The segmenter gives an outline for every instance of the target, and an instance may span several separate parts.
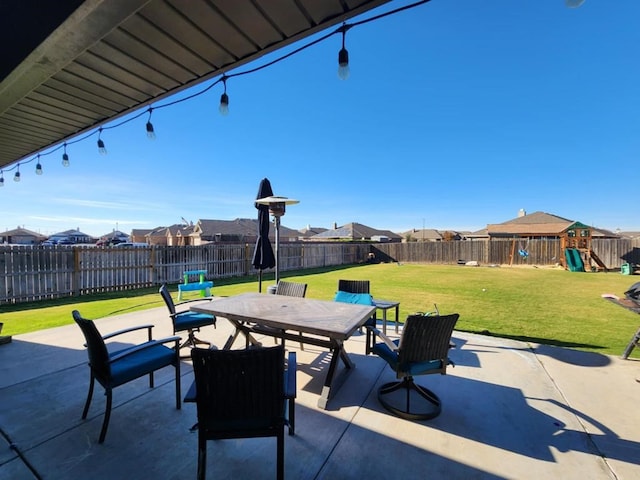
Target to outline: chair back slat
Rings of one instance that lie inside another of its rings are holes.
[[[408,363],[435,360],[443,360],[446,364],[451,336],[460,314],[455,314],[435,316],[413,315],[408,316],[405,323],[399,345],[398,360],[401,365]]]
[[[268,348],[255,348],[243,350],[208,350],[197,348],[192,349],[192,355],[197,395],[198,424],[206,429],[223,429],[226,427],[243,425],[250,429],[269,424],[284,425],[284,348],[280,345]]]
[[[166,284],[163,284],[160,289],[159,291],[167,307],[172,315],[176,313],[175,305]]]
[[[111,373],[109,361],[109,354],[103,339],[93,321],[82,317],[78,311],[74,310],[72,313],[74,320],[80,328],[85,338],[87,348],[89,363],[96,377],[103,380],[111,377]]]
[[[370,293],[370,280],[353,280],[339,279],[338,284],[338,290],[351,293]]]
[[[276,287],[276,295],[281,295],[304,298],[305,296],[307,287],[307,283],[301,283],[284,281],[280,280]]]

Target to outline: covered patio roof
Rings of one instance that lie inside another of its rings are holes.
[[[23,0],[19,2],[3,2],[0,13],[2,18],[1,39],[6,48],[0,61],[0,169],[96,128],[103,124],[205,81],[225,74],[247,63],[388,2],[388,0],[209,0],[58,0],[54,2]]]

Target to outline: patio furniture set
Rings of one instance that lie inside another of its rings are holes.
[[[102,336],[93,321],[83,318],[77,310],[72,314],[84,335],[89,359],[90,375],[89,391],[81,418],[87,418],[95,381],[103,386],[107,398],[105,414],[98,442],[104,443],[110,418],[113,389],[143,376],[149,376],[149,385],[152,389],[154,371],[169,366],[175,367],[176,408],[181,409],[180,374],[180,350],[189,346],[194,372],[194,380],[183,401],[197,403],[198,452],[197,471],[199,480],[205,478],[207,440],[272,436],[277,438],[277,478],[284,478],[284,428],[288,427],[290,436],[295,434],[296,354],[291,351],[285,359],[286,340],[327,348],[331,357],[317,406],[323,410],[355,365],[344,347],[344,342],[361,327],[366,329],[366,354],[374,353],[387,362],[396,375],[397,381],[386,383],[378,391],[378,399],[384,408],[396,415],[409,420],[432,419],[440,413],[441,405],[437,395],[413,381],[414,375],[445,374],[449,361],[447,354],[458,315],[414,314],[407,318],[400,336],[394,340],[386,336],[386,311],[395,308],[395,327],[397,333],[399,302],[374,300],[366,280],[340,280],[334,302],[305,298],[307,284],[279,281],[274,294],[249,293],[200,301],[184,308],[190,301],[175,304],[165,284],[159,289],[172,321],[174,336],[154,341],[151,325],[141,325]],[[195,332],[206,326],[215,326],[218,315],[233,324],[234,331],[221,350],[197,338]],[[147,329],[148,341],[111,352],[104,341],[141,329]],[[273,337],[278,345],[266,348],[255,338],[259,335]],[[382,332],[377,328],[376,309],[383,310]],[[232,349],[235,339],[244,336],[244,349]],[[181,341],[180,332],[187,332],[187,340]],[[338,375],[340,362],[344,367]]]

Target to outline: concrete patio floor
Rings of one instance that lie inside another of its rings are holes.
[[[356,366],[325,410],[318,410],[317,402],[328,363],[328,353],[319,348],[288,342],[286,347],[298,351],[298,389],[295,436],[285,438],[285,474],[288,479],[538,479],[543,478],[582,479],[640,479],[640,417],[637,407],[640,390],[640,361],[464,333],[454,332],[453,340],[459,346],[449,354],[456,365],[446,376],[430,375],[417,380],[438,394],[443,402],[442,415],[430,421],[412,422],[392,416],[379,405],[376,394],[379,385],[395,378],[381,358],[364,355],[364,335],[355,335],[345,345]],[[134,479],[194,479],[196,474],[197,434],[189,431],[196,418],[195,404],[183,404],[181,411],[174,408],[173,368],[158,371],[154,390],[149,388],[145,377],[114,390],[114,406],[106,441],[101,445],[96,443],[105,410],[102,389],[97,386],[87,421],[80,418],[88,387],[87,358],[79,328],[73,325],[13,337],[13,342],[0,346],[0,479]],[[208,442],[207,478],[275,478],[275,438]],[[140,312],[119,314],[97,321],[103,334],[131,325],[153,322],[155,338],[171,335],[170,323],[164,307]],[[230,323],[221,318],[216,329],[207,327],[198,335],[221,347],[231,332]],[[181,386],[184,394],[194,378],[189,360],[183,362]],[[144,339],[127,337],[132,343]]]

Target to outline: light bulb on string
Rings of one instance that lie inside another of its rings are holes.
[[[224,75],[222,79],[224,87],[224,91],[220,98],[219,111],[221,115],[225,116],[229,114],[229,98],[226,92],[226,83],[227,77],[225,76]]]
[[[20,179],[19,162],[16,166],[16,173],[14,175],[14,181],[16,182],[20,182],[21,177]]]
[[[107,151],[104,142],[101,138],[102,128],[100,128],[99,131],[99,136],[97,142],[99,153],[102,155],[106,155],[107,153]]]
[[[153,125],[150,121],[152,112],[152,108],[149,108],[148,113],[149,111],[149,115],[148,120],[146,124],[146,132],[147,136],[150,140],[154,140],[156,137]]]
[[[64,144],[64,152],[62,158],[62,164],[64,167],[68,167],[70,165],[69,158],[69,157],[66,151],[67,144],[65,142]]]
[[[40,159],[40,155],[38,155],[38,159],[35,171],[37,175],[42,175],[43,173],[42,164],[41,166]]]
[[[347,50],[345,47],[345,41],[346,31],[351,27],[345,23],[340,29],[342,33],[342,47],[339,53],[338,64],[339,62],[338,73],[338,77],[342,80],[346,80],[350,77],[349,59],[349,55]]]
[[[4,171],[0,170],[0,187],[3,187],[4,185],[4,181],[3,172]]]

